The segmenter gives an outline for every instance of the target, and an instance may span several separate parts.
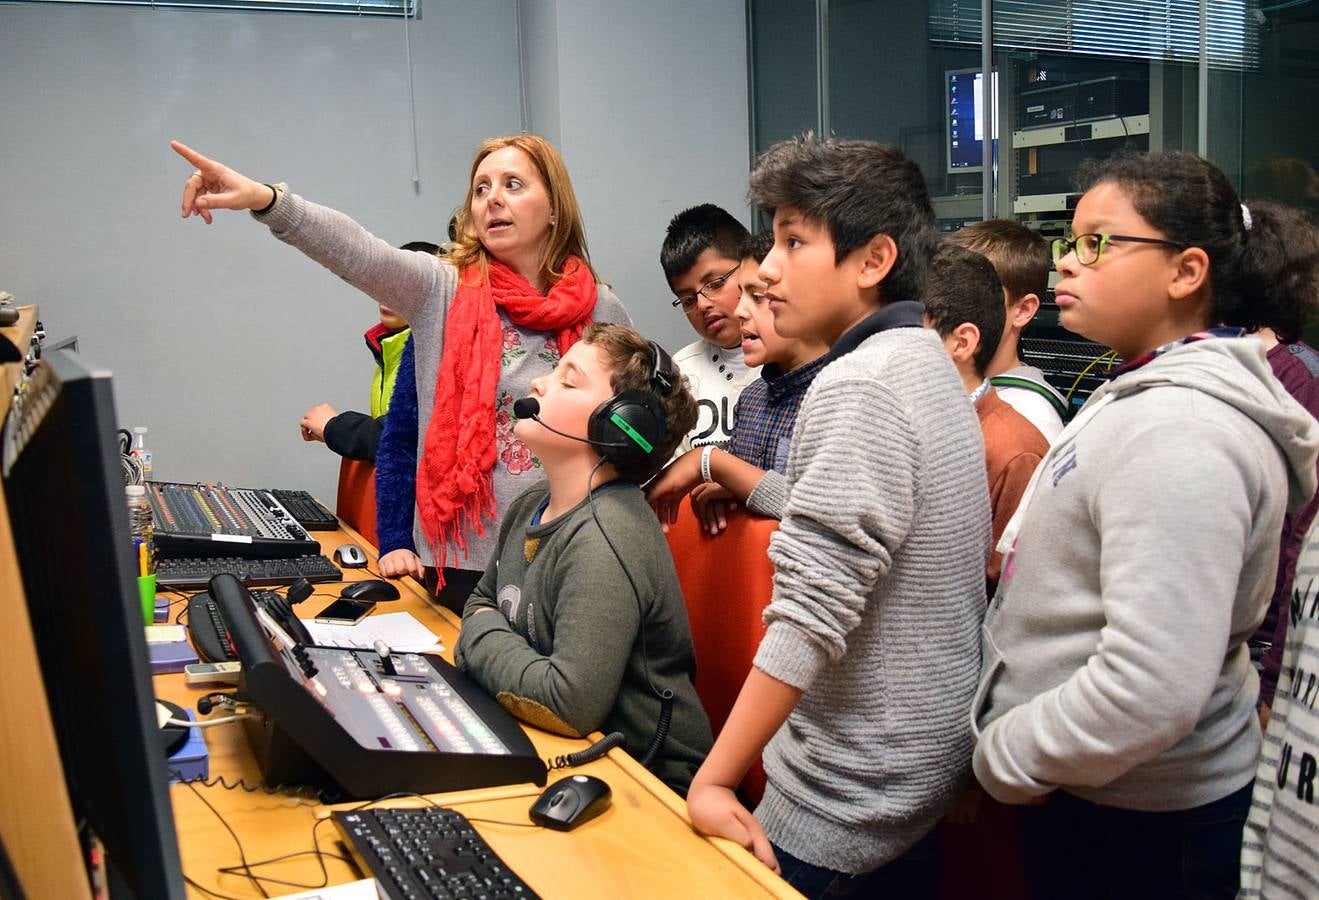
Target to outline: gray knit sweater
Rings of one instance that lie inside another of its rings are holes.
[[[420,461],[433,405],[439,365],[444,346],[444,327],[458,281],[458,269],[436,256],[398,249],[371,234],[348,216],[286,192],[270,211],[255,218],[269,226],[275,237],[297,248],[376,301],[398,311],[412,326],[419,419],[417,457]],[[446,566],[483,571],[496,549],[500,515],[519,494],[544,478],[539,461],[512,434],[510,428],[497,428],[498,457],[493,474],[497,519],[485,523],[485,535],[467,533],[467,558],[457,560],[451,551]],[[551,373],[560,354],[551,334],[529,330],[511,323],[500,309],[505,346],[495,400],[503,423],[510,422],[512,402],[530,393],[530,380]],[[608,287],[600,283],[593,321],[631,324],[626,310]],[[433,565],[432,555],[414,510],[414,543],[424,564]]]
[[[780,529],[770,541],[775,593],[765,615],[768,629],[754,662],[758,669],[805,692],[763,755],[769,785],[756,814],[774,844],[812,864],[852,873],[867,872],[895,858],[930,830],[945,812],[969,769],[972,741],[966,710],[979,672],[978,631],[985,607],[984,574],[991,525],[981,432],[962,384],[938,337],[926,328],[906,327],[881,331],[823,369],[802,402],[787,472],[790,494]]]

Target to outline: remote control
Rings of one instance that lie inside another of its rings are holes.
[[[242,668],[241,663],[236,661],[226,661],[215,663],[201,663],[185,665],[184,670],[186,683],[190,685],[205,685],[216,684],[237,685]]]

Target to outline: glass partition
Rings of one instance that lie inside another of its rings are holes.
[[[1002,0],[983,4],[958,0],[895,3],[878,0],[748,0],[753,153],[803,130],[892,142],[916,160],[925,176],[942,230],[952,231],[988,216],[1015,219],[1051,239],[1067,232],[1077,196],[1073,178],[1079,161],[1124,149],[1180,149],[1201,153],[1225,170],[1245,197],[1275,198],[1312,209],[1319,207],[1319,126],[1310,120],[1310,101],[1319,82],[1319,4],[1286,0],[1264,5],[1244,0]],[[1059,328],[1056,307],[1047,302],[1025,338],[1022,352],[1078,404],[1097,384],[1101,366],[1086,367],[1105,350]],[[993,71],[987,81],[982,66],[987,31]],[[982,27],[982,9],[991,9],[989,30]]]

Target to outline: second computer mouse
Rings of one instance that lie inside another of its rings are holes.
[[[529,812],[530,818],[536,823],[553,829],[567,831],[605,811],[611,804],[611,790],[608,784],[600,778],[587,775],[571,775],[550,785],[533,804]]]
[[[341,590],[340,597],[346,599],[362,601],[389,601],[399,599],[400,594],[397,588],[386,581],[377,579],[372,579],[350,583]]]
[[[358,568],[367,566],[367,559],[363,550],[355,544],[342,544],[334,552],[335,561],[341,566],[347,568]]]

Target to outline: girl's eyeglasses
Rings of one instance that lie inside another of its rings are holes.
[[[1056,239],[1051,242],[1052,259],[1055,264],[1070,252],[1075,252],[1078,263],[1088,266],[1097,263],[1106,247],[1112,243],[1126,242],[1162,245],[1178,250],[1185,250],[1187,245],[1163,239],[1104,233],[1086,233],[1077,235],[1070,239]]]

